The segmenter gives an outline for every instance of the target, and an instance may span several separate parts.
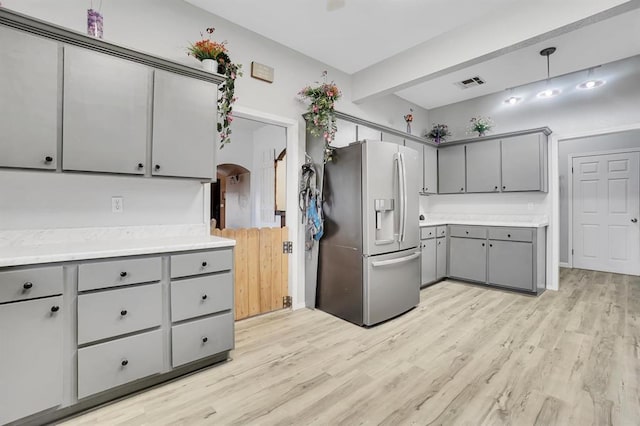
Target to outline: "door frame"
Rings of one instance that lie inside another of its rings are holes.
[[[567,265],[569,268],[573,268],[573,243],[575,230],[573,220],[573,172],[571,175],[571,179],[567,179],[568,187],[568,217],[568,260]],[[614,154],[618,154],[638,152],[640,153],[640,147],[636,148],[626,148],[609,150],[588,152],[576,154],[570,154],[568,157],[568,170],[571,170],[573,166],[573,160],[576,158],[605,155]]]
[[[304,279],[299,278],[304,275],[304,243],[304,237],[303,230],[300,225],[300,214],[297,203],[298,197],[298,178],[297,174],[303,162],[299,157],[301,151],[299,146],[300,140],[300,127],[297,120],[237,105],[233,110],[234,116],[264,123],[284,127],[286,131],[286,168],[292,175],[287,177],[286,200],[287,217],[289,218],[287,225],[289,229],[289,240],[294,242],[288,265],[288,288],[289,294],[292,298],[292,309],[299,309],[304,307]],[[207,213],[210,203],[210,191],[207,187],[205,191],[205,199],[205,221],[208,226]]]

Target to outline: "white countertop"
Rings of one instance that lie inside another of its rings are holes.
[[[427,214],[426,219],[419,222],[420,227],[447,225],[467,225],[490,226],[519,227],[532,227],[536,228],[545,227],[549,224],[547,216],[541,215],[460,215],[453,214],[449,215],[444,214],[432,215]]]
[[[188,236],[165,236],[153,238],[140,238],[105,240],[77,241],[65,243],[45,243],[41,244],[0,247],[0,267],[26,265],[94,259],[151,254],[165,253],[236,246],[234,240],[208,235],[192,235]]]

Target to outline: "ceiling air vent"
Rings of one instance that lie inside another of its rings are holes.
[[[454,83],[454,84],[462,89],[465,89],[481,85],[485,83],[485,82],[481,77],[477,76],[476,76],[464,80],[459,82]]]

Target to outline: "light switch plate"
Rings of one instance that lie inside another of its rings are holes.
[[[112,213],[123,213],[124,208],[123,201],[123,197],[119,196],[116,196],[112,197]]]

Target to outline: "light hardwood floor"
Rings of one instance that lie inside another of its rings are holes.
[[[238,322],[236,330],[236,348],[231,361],[71,419],[66,425],[104,424],[109,425],[247,424],[254,425],[360,424],[527,425],[640,425],[640,278],[580,270],[562,270],[560,292],[546,291],[539,298],[447,280],[421,291],[421,304],[406,315],[371,329],[360,328],[319,311],[304,310],[278,312]]]

